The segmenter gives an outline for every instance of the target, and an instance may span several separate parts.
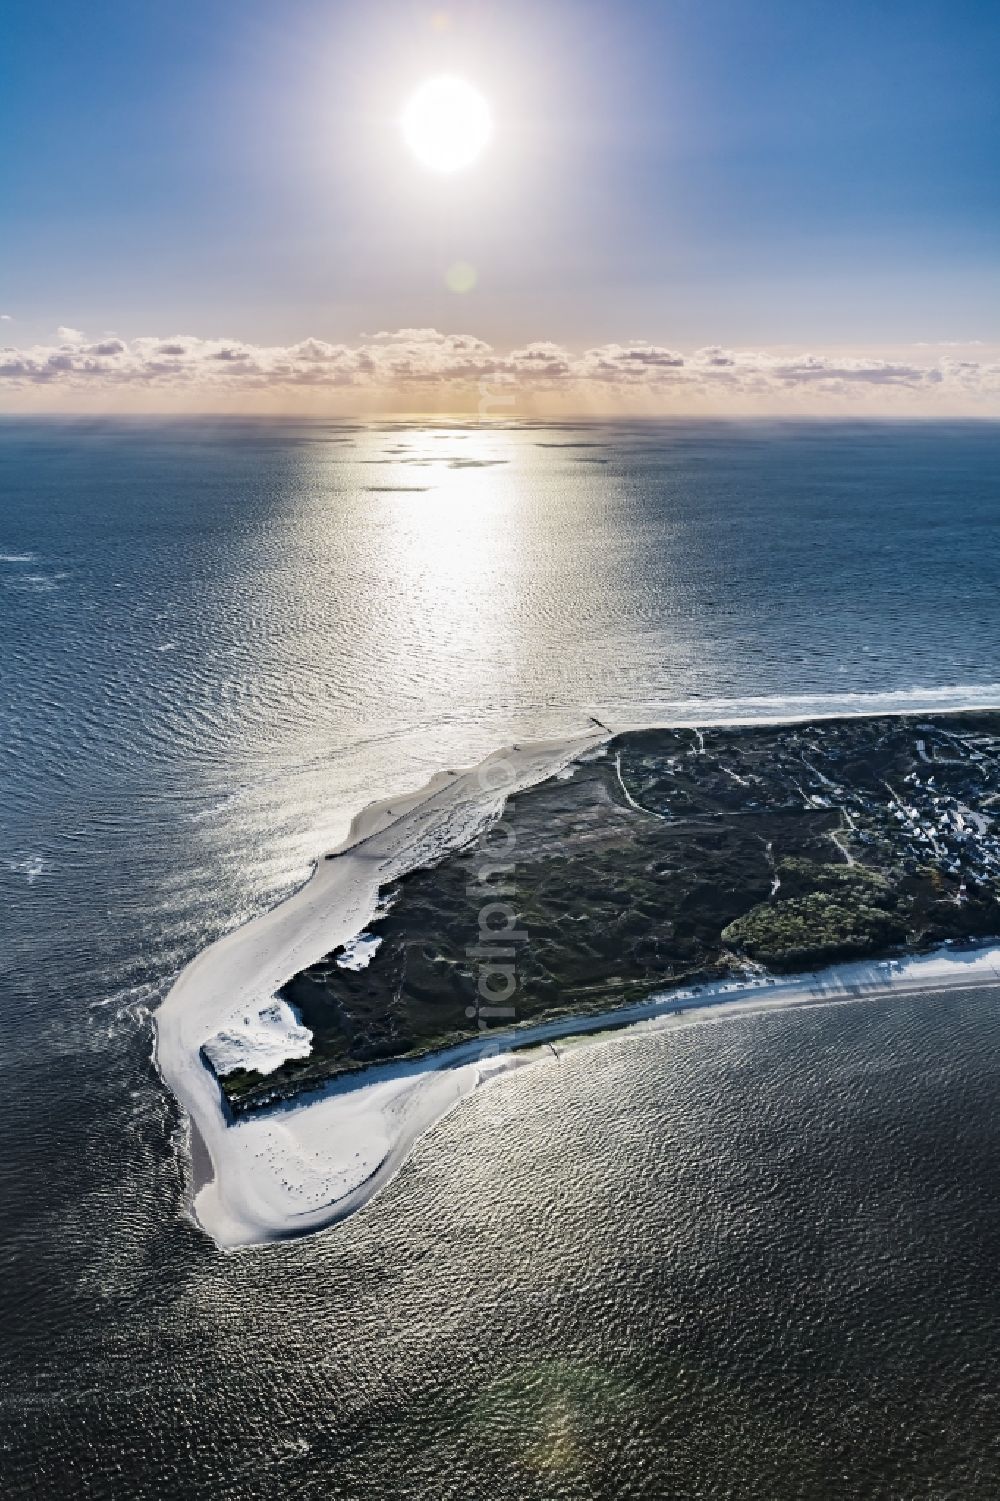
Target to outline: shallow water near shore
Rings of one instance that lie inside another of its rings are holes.
[[[185,1219],[181,1119],[152,1069],[149,1013],[181,966],[214,937],[292,891],[358,808],[516,739],[583,733],[591,711],[613,723],[998,701],[997,428],[601,429],[607,465],[578,463],[569,430],[365,429],[4,423],[0,428],[1,553],[4,685],[3,944],[3,1296],[0,1487],[7,1496],[332,1496],[995,1495],[1000,1486],[991,1403],[997,1387],[996,1196],[1000,1003],[994,991],[744,1018],[659,1037],[602,1041],[494,1084],[427,1135],[392,1185],[347,1224],[304,1242],[221,1254]],[[427,492],[369,491],[415,472]],[[491,468],[449,467],[473,448]]]

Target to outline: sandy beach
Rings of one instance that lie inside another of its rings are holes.
[[[186,1112],[191,1131],[192,1209],[197,1223],[222,1248],[294,1236],[322,1228],[360,1208],[394,1175],[420,1135],[478,1087],[546,1055],[557,1041],[630,1028],[641,1032],[719,1019],[738,1011],[849,1002],[892,992],[901,994],[1000,984],[1000,947],[946,948],[924,955],[839,965],[817,973],[671,990],[628,1007],[494,1031],[426,1058],[388,1063],[340,1079],[278,1107],[232,1121],[201,1051],[221,1023],[267,1004],[290,976],[361,932],[376,910],[379,888],[448,848],[467,842],[499,814],[508,795],[548,778],[607,738],[598,732],[580,739],[507,748],[471,769],[441,773],[419,791],[372,804],[356,817],[343,844],[320,862],[309,881],[288,900],[210,946],[183,971],[156,1015],[156,1057],[160,1072]]]
[[[162,1076],[186,1112],[191,1130],[193,1212],[198,1223],[222,1247],[293,1235],[329,1223],[362,1204],[402,1161],[414,1139],[497,1065],[475,1061],[462,1068],[400,1068],[387,1078],[375,1077],[367,1088],[311,1095],[284,1110],[230,1124],[218,1085],[200,1052],[226,1017],[264,1005],[293,974],[358,933],[375,912],[379,887],[448,847],[467,841],[498,814],[506,797],[551,775],[605,738],[596,732],[577,740],[539,743],[499,751],[474,768],[440,773],[416,793],[373,803],[356,817],[343,844],[320,861],[307,883],[288,900],[208,947],[183,971],[156,1014],[156,1061]]]

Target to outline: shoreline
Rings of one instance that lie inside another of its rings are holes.
[[[346,1122],[354,1150],[340,1165],[314,1131],[315,1101],[309,1100],[277,1121],[271,1117],[231,1124],[217,1081],[202,1059],[201,1048],[228,1013],[269,997],[298,970],[358,933],[374,915],[379,889],[434,854],[475,837],[500,812],[507,797],[546,778],[608,738],[596,733],[569,740],[547,741],[497,751],[472,768],[438,773],[416,791],[372,802],[355,815],[341,844],[317,861],[307,881],[287,899],[225,935],[195,957],[180,974],[154,1015],[156,1067],[186,1114],[191,1137],[193,1215],[198,1225],[222,1247],[280,1238],[331,1221],[333,1205],[355,1197],[355,1190],[383,1167],[392,1147],[380,1119]],[[482,787],[483,770],[502,761],[514,765],[514,779],[493,795]],[[286,1174],[294,1161],[311,1188],[297,1194]],[[303,1195],[322,1198],[322,1205],[303,1206]]]
[[[416,791],[374,801],[354,814],[342,843],[317,860],[307,881],[287,899],[212,943],[182,971],[154,1016],[156,1066],[184,1112],[190,1133],[191,1211],[198,1226],[224,1249],[317,1231],[357,1210],[396,1174],[418,1138],[482,1083],[548,1056],[555,1040],[659,1029],[742,1012],[871,998],[884,994],[1000,984],[1000,947],[955,949],[833,966],[817,973],[668,990],[623,1008],[538,1022],[492,1033],[413,1060],[395,1060],[334,1081],[270,1109],[233,1122],[200,1048],[229,1013],[266,1000],[290,977],[363,929],[374,914],[380,887],[474,837],[501,813],[505,801],[622,733],[669,726],[639,724],[567,739],[534,742],[498,750],[472,767],[438,773]],[[881,707],[763,717],[700,717],[703,727],[803,723],[821,719],[899,717],[982,711],[984,705],[922,705],[905,709]],[[500,762],[512,763],[515,777],[498,792],[485,790],[483,772]]]

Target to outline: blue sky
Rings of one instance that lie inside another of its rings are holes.
[[[52,340],[57,325],[94,337],[188,334],[283,347],[308,338],[356,344],[375,331],[414,327],[468,332],[496,347],[550,341],[575,349],[637,339],[658,345],[899,351],[909,345],[1000,340],[1000,109],[1000,9],[993,3],[816,3],[812,0],[684,0],[427,5],[296,0],[175,0],[169,5],[7,0],[0,74],[1,336],[19,349]],[[461,181],[431,181],[404,153],[395,120],[403,98],[424,76],[456,71],[478,83],[495,108],[496,143]],[[444,272],[457,259],[475,266],[477,286],[462,297],[446,289]]]

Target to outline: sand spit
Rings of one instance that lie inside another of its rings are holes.
[[[495,1059],[473,1061],[462,1067],[403,1072],[360,1089],[309,1096],[293,1107],[231,1124],[216,1080],[203,1061],[201,1049],[234,1011],[258,1011],[293,974],[359,933],[376,913],[379,887],[474,836],[500,813],[507,795],[544,780],[606,737],[596,732],[576,740],[538,743],[499,751],[473,769],[439,774],[417,792],[372,804],[355,818],[345,842],[319,863],[309,881],[289,899],[213,944],[184,969],[156,1014],[156,1061],[162,1076],[186,1112],[192,1135],[194,1213],[199,1225],[223,1247],[294,1235],[328,1223],[362,1204],[402,1161],[415,1138],[497,1066]]]
[[[474,837],[499,814],[507,796],[548,778],[608,738],[597,732],[575,740],[543,742],[501,750],[474,768],[440,774],[416,793],[372,804],[355,818],[345,843],[320,862],[309,881],[288,900],[216,942],[184,969],[156,1015],[156,1058],[161,1073],[190,1120],[194,1217],[220,1247],[234,1247],[303,1234],[331,1224],[363,1205],[395,1174],[419,1136],[480,1085],[551,1053],[552,1042],[631,1027],[643,1031],[717,1019],[741,1011],[853,1001],[888,993],[906,994],[1000,984],[1000,947],[944,948],[928,955],[840,965],[816,974],[728,982],[656,995],[632,1006],[586,1017],[578,1015],[486,1035],[424,1059],[382,1064],[270,1110],[232,1122],[200,1050],[235,1010],[259,1010],[292,975],[360,933],[376,913],[379,887]]]

